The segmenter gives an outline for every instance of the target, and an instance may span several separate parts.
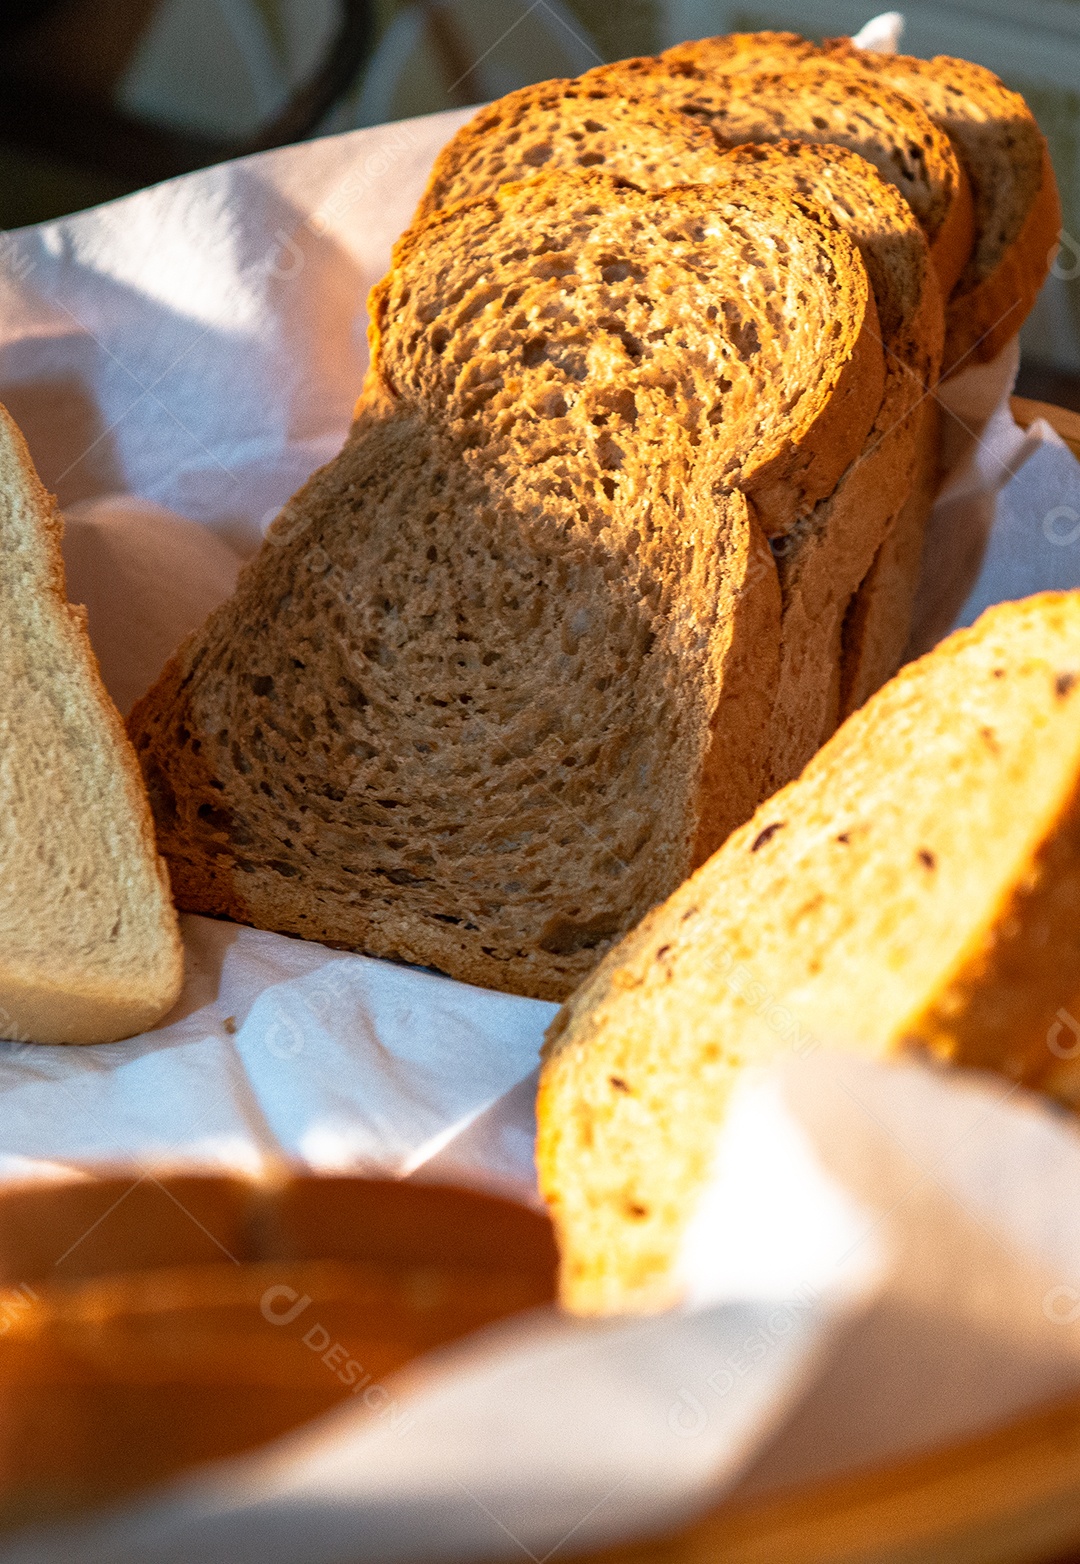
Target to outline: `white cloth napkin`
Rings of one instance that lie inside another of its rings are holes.
[[[400,1375],[391,1388],[406,1431],[355,1403],[268,1451],[192,1479],[111,1521],[7,1543],[0,1560],[317,1561],[541,1553],[569,1535],[580,1546],[665,1524],[714,1500],[726,1485],[783,1482],[963,1433],[1078,1383],[1078,1330],[1054,1302],[1080,1281],[1070,1216],[1080,1179],[1076,1132],[1040,1105],[997,1086],[812,1058],[771,1084],[748,1082],[719,1153],[716,1183],[685,1254],[687,1308],[660,1321],[591,1327],[541,1314]],[[466,115],[458,112],[319,141],[212,169],[9,238],[0,270],[0,396],[23,426],[41,473],[70,513],[66,548],[73,598],[85,600],[108,683],[123,708],[150,682],[168,651],[224,595],[277,507],[341,443],[366,362],[364,302],[419,194],[434,153]],[[184,918],[187,976],[182,1002],[162,1026],[128,1043],[63,1051],[0,1043],[0,1177],[71,1177],[113,1165],[259,1169],[270,1158],[328,1170],[367,1170],[477,1184],[533,1201],[532,1098],[538,1046],[553,1007],[204,918]],[[1045,426],[1021,436],[1006,412],[1013,357],[954,380],[949,394],[972,433],[934,523],[983,538],[1005,487],[969,606],[1080,579],[1080,468]]]

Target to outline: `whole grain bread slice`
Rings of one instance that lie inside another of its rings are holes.
[[[828,45],[834,57],[850,60],[920,103],[929,118],[952,138],[966,170],[974,199],[975,240],[970,257],[948,301],[945,367],[948,374],[968,363],[992,359],[1021,327],[1048,272],[1060,234],[1061,212],[1055,177],[1044,138],[1025,100],[985,67],[944,55],[925,60],[903,55],[881,55],[855,49],[848,39],[835,39]]]
[[[536,168],[604,165],[610,172],[656,187],[692,179],[734,187],[773,188],[828,213],[858,244],[872,284],[884,348],[886,389],[864,447],[831,495],[794,522],[777,553],[786,614],[767,791],[790,779],[836,726],[839,708],[841,623],[890,526],[905,505],[916,462],[917,421],[907,415],[923,403],[936,377],[942,338],[940,293],[928,258],[927,243],[907,203],[862,157],[843,148],[790,142],[720,152],[704,125],[647,97],[612,96],[613,86],[594,81],[544,83],[520,91],[480,111],[445,147],[436,163],[419,217],[449,200],[479,195],[516,175]],[[859,618],[852,617],[847,648],[852,680],[862,680],[880,665],[885,626],[895,626],[896,663],[908,635],[901,613],[883,614],[882,601],[900,609],[907,594],[895,591],[885,569],[889,556],[861,593]],[[701,844],[707,855],[721,840],[709,835]],[[864,645],[877,655],[862,657]]]
[[[792,139],[842,146],[863,156],[905,197],[925,231],[943,293],[948,295],[968,262],[973,239],[972,200],[968,182],[951,141],[912,97],[844,61],[824,57],[794,58],[781,71],[733,69],[723,38],[702,40],[662,55],[598,67],[581,78],[582,82],[615,85],[636,96],[650,92],[668,104],[705,122],[724,146]]]
[[[569,993],[608,946],[689,872],[703,821],[735,825],[760,795],[779,648],[779,594],[774,563],[738,482],[779,457],[800,485],[832,431],[831,402],[856,402],[874,376],[863,346],[879,352],[866,270],[846,235],[777,192],[725,192],[697,186],[647,193],[598,173],[554,172],[436,214],[400,241],[391,273],[372,293],[372,376],[347,447],[289,503],[232,599],[184,646],[130,720],[181,905],[433,966],[465,980],[551,999]]]
[[[868,655],[883,609],[863,601],[863,623],[852,624],[848,608],[900,517],[905,517],[924,446],[925,410],[937,376],[944,334],[941,295],[925,238],[904,199],[858,155],[836,146],[783,142],[776,145],[751,145],[731,151],[721,164],[729,181],[741,175],[819,202],[859,246],[873,288],[885,354],[885,388],[875,421],[860,452],[831,493],[774,544],[782,593],[781,663],[772,728],[769,792],[793,778],[836,727],[845,680],[841,665],[843,627],[848,624],[847,663],[865,678],[881,664]],[[909,627],[898,623],[897,663]],[[902,608],[906,576],[890,600]],[[883,593],[892,587],[891,576],[878,587]]]
[[[906,499],[889,524],[871,566],[848,605],[841,634],[839,719],[844,720],[900,669],[912,632],[917,592],[921,575],[927,526],[941,481],[940,456],[941,407],[935,396],[927,395],[909,415],[915,424],[915,468]]]
[[[791,1049],[825,1044],[883,1058],[907,1047],[1034,1082],[1055,1062],[1046,1040],[1059,1007],[1074,1000],[1080,948],[1080,592],[999,605],[902,672],[850,718],[795,782],[768,801],[722,849],[610,955],[552,1023],[539,1093],[538,1168],[561,1242],[563,1302],[584,1312],[656,1307],[671,1300],[679,1243],[707,1179],[729,1092],[741,1072]]]
[[[738,159],[719,149],[711,132],[698,122],[647,97],[628,97],[613,84],[581,79],[538,83],[485,107],[453,137],[438,156],[415,220],[422,223],[432,212],[457,200],[474,198],[537,169],[603,167],[613,175],[653,189],[692,182],[763,187],[771,178],[806,211],[822,212],[813,175],[818,175],[826,192],[825,217],[855,231],[856,244],[873,222],[868,214],[881,187],[872,169],[838,149],[834,161],[845,172],[837,176],[847,187],[839,203],[831,198],[827,163],[808,152],[812,177],[796,177],[798,150],[790,149],[795,157]],[[737,481],[752,497],[767,533],[776,537],[794,526],[800,514],[831,490],[856,450],[852,436],[858,427],[867,434],[884,388],[885,360],[880,390],[865,377],[865,404],[857,410],[849,403],[830,406],[829,417],[838,420],[842,409],[849,421],[843,447],[826,434],[814,463],[813,483],[792,484],[792,463],[784,462],[778,475],[766,457],[764,471],[745,462]],[[893,202],[878,249],[876,299],[883,298],[887,309],[900,309],[900,272],[913,269],[911,259],[883,253],[897,233]],[[854,165],[876,186],[862,195]],[[907,276],[907,292],[920,290]]]
[[[153,825],[138,767],[118,714],[103,687],[87,634],[84,612],[67,604],[60,544],[63,523],[39,480],[22,436],[6,411],[0,408],[0,659],[5,673],[0,685],[0,864],[0,1037],[39,1043],[99,1043],[127,1037],[156,1023],[176,1001],[182,979],[182,951],[166,870],[156,852]]]
[[[486,105],[451,138],[438,154],[414,220],[420,222],[437,210],[491,191],[503,184],[533,177],[544,168],[598,168],[646,188],[712,181],[718,155],[716,141],[708,127],[666,106],[649,94],[630,96],[587,81],[555,79],[528,86]]]

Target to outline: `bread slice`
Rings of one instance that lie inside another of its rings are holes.
[[[453,201],[478,197],[519,176],[530,177],[538,165],[549,169],[602,166],[611,174],[654,189],[689,182],[735,185],[762,193],[765,181],[778,180],[778,187],[806,210],[846,228],[864,226],[875,191],[862,198],[855,189],[856,216],[850,216],[850,188],[842,201],[818,202],[813,175],[825,167],[821,158],[810,157],[812,177],[794,177],[792,158],[737,159],[720,151],[711,132],[687,115],[666,109],[653,98],[631,98],[612,85],[582,80],[545,82],[522,89],[481,110],[442,150],[416,214],[419,222]],[[757,451],[753,463],[744,462],[737,481],[751,496],[769,536],[780,536],[797,522],[800,513],[829,492],[845,467],[822,453],[833,441],[820,439],[811,482],[792,483],[792,464],[760,471],[759,439],[755,430],[744,449]],[[880,386],[865,379],[866,403],[856,411],[848,400],[846,417],[859,416],[865,433],[884,389],[884,361]],[[892,256],[879,265],[880,279],[888,286],[908,262]],[[839,150],[835,160],[847,168],[846,185],[859,182]],[[845,446],[848,456],[856,454],[849,427]],[[855,160],[868,179],[876,178],[862,160]],[[839,415],[840,403],[828,410],[834,421]]]
[[[0,643],[4,673],[0,694],[3,763],[0,767],[0,1037],[40,1043],[95,1043],[124,1038],[154,1025],[179,996],[183,955],[166,870],[156,853],[153,826],[139,771],[118,715],[103,687],[88,639],[84,611],[67,605],[60,547],[61,519],[37,476],[24,440],[8,414],[0,407]]]
[[[883,55],[856,50],[848,39],[836,39],[829,46],[834,56],[852,61],[918,102],[931,120],[953,140],[967,173],[974,199],[975,241],[972,253],[948,301],[945,364],[947,374],[965,364],[992,359],[1022,325],[1047,274],[1060,233],[1061,213],[1056,183],[1045,140],[1025,100],[983,66],[944,55],[927,60],[901,55]]]
[[[911,636],[927,526],[940,484],[940,447],[941,407],[935,396],[926,396],[910,415],[915,424],[915,468],[907,498],[891,522],[870,568],[847,607],[841,638],[839,719],[844,720],[900,669]]]
[[[419,222],[439,209],[489,192],[504,184],[533,177],[544,168],[598,168],[647,188],[712,181],[718,157],[716,141],[708,127],[666,107],[650,94],[633,97],[578,80],[555,79],[528,86],[483,107],[439,152],[414,220]]]
[[[794,32],[762,30],[754,32],[737,32],[688,41],[666,49],[660,57],[666,70],[684,70],[692,80],[703,71],[715,75],[748,72],[783,72],[804,61],[821,58],[822,48]]]
[[[724,39],[706,39],[655,57],[618,62],[589,71],[581,81],[620,87],[636,96],[651,92],[668,104],[705,122],[725,146],[790,139],[842,146],[863,155],[905,197],[926,233],[943,294],[948,295],[967,263],[973,239],[972,201],[967,179],[948,136],[933,123],[915,100],[862,70],[830,58],[797,58],[782,70],[773,72],[725,69],[732,61]]]
[[[704,125],[651,99],[616,96],[600,82],[550,82],[523,89],[481,111],[442,149],[419,214],[457,198],[473,197],[541,163],[546,168],[603,164],[610,172],[656,188],[689,178],[730,187],[775,188],[808,207],[823,208],[858,245],[872,283],[885,353],[885,392],[865,447],[833,493],[799,519],[777,548],[785,617],[767,792],[791,778],[837,725],[840,698],[840,641],[842,620],[892,522],[904,509],[915,466],[920,419],[908,412],[923,405],[936,378],[942,338],[942,306],[925,239],[907,203],[862,157],[843,148],[795,142],[720,151]],[[865,679],[898,637],[896,660],[878,684],[897,666],[909,630],[900,613],[884,614],[881,601],[901,610],[908,594],[893,590],[891,554],[863,591],[858,619],[853,617],[848,652],[852,673]],[[707,856],[723,838],[708,831],[698,844]],[[876,655],[861,657],[863,644]]]
[[[181,650],[130,720],[181,905],[437,967],[463,980],[551,999],[568,994],[608,946],[690,871],[700,830],[734,827],[759,798],[779,648],[779,594],[774,563],[738,483],[772,472],[798,492],[851,456],[849,420],[880,372],[872,298],[859,254],[844,233],[774,192],[728,193],[697,186],[647,193],[596,172],[554,172],[438,213],[399,242],[391,274],[372,292],[372,379],[347,447],[289,503],[232,599]]]
[[[582,1312],[655,1307],[671,1301],[679,1242],[707,1179],[729,1092],[740,1072],[785,1052],[825,1044],[881,1058],[914,1047],[960,1064],[999,1069],[1016,1079],[1035,1080],[1055,1062],[1046,1041],[1059,1007],[1074,1000],[1080,950],[1080,592],[1000,604],[902,672],[850,718],[795,782],[768,801],[720,851],[611,954],[551,1026],[539,1094],[538,1168],[561,1244],[563,1301]]]
[[[943,340],[942,300],[925,239],[907,203],[859,155],[837,146],[782,142],[775,146],[748,146],[731,151],[722,162],[729,180],[743,174],[823,205],[858,246],[872,284],[885,353],[885,387],[878,413],[861,451],[831,493],[774,544],[782,593],[781,664],[772,728],[769,792],[793,778],[836,727],[840,709],[842,631],[851,601],[873,565],[880,548],[908,506],[918,466],[928,397],[936,382]],[[848,662],[867,673],[871,660],[866,656],[881,610],[865,612],[866,624],[849,625]],[[897,658],[908,633],[903,624]]]

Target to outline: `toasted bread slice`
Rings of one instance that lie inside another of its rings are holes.
[[[611,954],[553,1022],[539,1091],[539,1175],[561,1239],[563,1301],[582,1312],[646,1308],[671,1301],[679,1242],[706,1182],[728,1095],[740,1072],[790,1049],[825,1044],[883,1058],[907,1047],[1034,1081],[1055,1062],[1046,1040],[1059,1007],[1074,1000],[1080,951],[1080,592],[1002,603],[902,672],[844,724],[797,781],[776,795],[701,869]]]
[[[974,200],[975,240],[972,253],[948,301],[945,372],[950,374],[967,363],[990,360],[1019,331],[1048,272],[1060,232],[1061,212],[1055,177],[1044,138],[1025,100],[985,67],[945,55],[926,60],[900,55],[882,55],[854,49],[849,39],[829,43],[835,57],[849,59],[921,104],[929,118],[953,139],[967,172]]]
[[[796,59],[781,71],[725,70],[724,39],[707,39],[652,58],[618,62],[587,72],[581,82],[617,85],[636,96],[651,91],[663,101],[705,122],[725,146],[791,139],[842,146],[863,155],[906,198],[926,234],[942,291],[948,296],[968,261],[973,239],[972,201],[968,182],[949,137],[933,123],[915,100],[858,68],[829,58]]]
[[[40,1043],[97,1043],[127,1037],[156,1023],[175,1002],[182,981],[182,950],[165,867],[157,855],[152,821],[140,773],[119,716],[101,682],[82,611],[67,604],[60,547],[61,519],[37,476],[24,440],[8,414],[0,408],[0,529],[5,567],[0,572],[0,643],[3,647],[0,710],[4,760],[0,772],[0,1037]]]
[[[738,482],[768,469],[803,490],[846,408],[875,384],[876,320],[864,266],[848,237],[777,192],[725,192],[698,186],[646,193],[602,174],[558,171],[438,213],[399,242],[392,271],[372,294],[372,381],[346,449],[291,501],[233,597],[182,650],[130,718],[181,905],[434,966],[464,980],[552,999],[567,994],[612,942],[688,873],[703,820],[735,825],[759,797],[780,642],[776,569]]]

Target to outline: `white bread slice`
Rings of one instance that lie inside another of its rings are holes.
[[[584,1312],[656,1307],[671,1301],[678,1245],[706,1181],[730,1089],[741,1072],[790,1049],[823,1044],[881,1058],[914,1047],[955,1063],[996,1069],[1035,1082],[1056,1062],[1047,1041],[1059,1008],[1075,1001],[1080,946],[1080,592],[1000,604],[902,672],[850,718],[795,782],[770,799],[721,850],[607,958],[551,1026],[539,1094],[538,1170],[561,1240],[563,1302]]]
[[[97,1043],[128,1037],[158,1022],[178,997],[182,973],[182,951],[165,866],[157,856],[152,819],[135,758],[118,714],[103,687],[86,632],[85,613],[67,605],[60,542],[62,524],[51,497],[42,488],[21,435],[6,411],[0,408],[0,538],[4,562],[0,577],[0,749],[0,1037],[40,1043]]]
[[[436,214],[400,241],[391,273],[372,293],[372,378],[346,449],[290,502],[232,599],[186,644],[130,718],[180,905],[438,967],[465,980],[547,998],[564,997],[612,942],[690,871],[702,830],[725,832],[750,813],[760,792],[779,647],[779,594],[774,563],[739,485],[790,504],[856,455],[881,390],[875,306],[858,252],[839,228],[776,191],[687,187],[648,193],[599,173],[554,171]]]

